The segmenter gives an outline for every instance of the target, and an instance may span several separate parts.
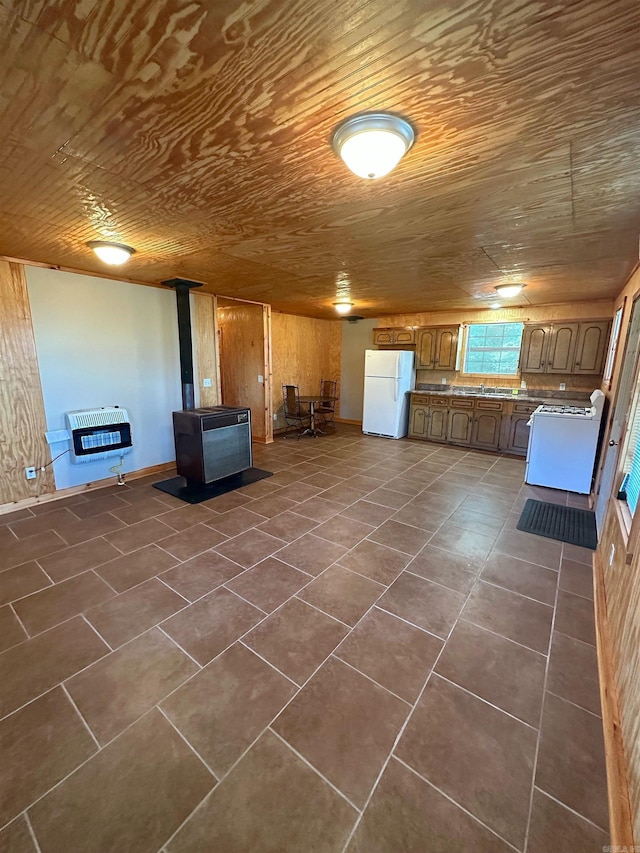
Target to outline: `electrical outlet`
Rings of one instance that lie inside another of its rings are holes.
[[[527,384],[525,380],[522,380],[520,384],[520,388],[523,390],[526,390],[527,386]]]
[[[560,383],[559,386],[559,390],[561,391],[565,391],[566,389],[566,383]]]
[[[203,387],[208,388],[212,387],[212,379],[210,378],[204,378],[203,381]]]
[[[275,412],[273,415],[273,420],[276,421],[277,421],[277,415]]]
[[[34,467],[26,467],[25,470],[25,475],[28,480],[31,480],[36,478],[36,468]]]
[[[441,382],[442,385],[446,385],[447,383],[446,377],[442,377]]]
[[[258,375],[258,383],[262,383],[261,384],[264,382],[264,378],[263,375]]]

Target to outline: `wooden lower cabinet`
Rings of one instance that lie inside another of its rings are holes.
[[[473,417],[473,411],[462,411],[455,409],[449,409],[449,419],[447,435],[448,440],[457,444],[470,444],[472,439]]]
[[[536,403],[514,403],[491,400],[434,398],[415,395],[411,403],[408,435],[413,438],[500,451],[526,456],[530,429],[527,423],[536,407]]]
[[[476,411],[474,420],[473,432],[471,442],[473,446],[489,449],[498,449],[500,438],[500,433],[502,417],[502,413],[492,412]]]
[[[434,441],[447,441],[447,430],[449,409],[442,407],[432,407],[429,413],[427,429],[427,439]]]
[[[526,454],[528,447],[530,428],[528,424],[531,415],[512,414],[507,420],[506,424],[507,428],[505,438],[502,448],[510,452],[517,453]]]
[[[408,433],[409,437],[420,438],[426,439],[429,413],[429,409],[427,405],[412,405],[410,411],[410,417]]]

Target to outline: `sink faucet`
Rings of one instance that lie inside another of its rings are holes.
[[[480,386],[480,393],[483,394],[485,393],[485,386],[486,385],[482,384]]]

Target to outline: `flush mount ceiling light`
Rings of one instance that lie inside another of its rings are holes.
[[[376,179],[388,174],[396,165],[413,144],[415,137],[413,129],[408,122],[394,115],[386,113],[371,113],[350,118],[338,126],[333,134],[332,145],[337,154],[341,157],[350,170],[360,177],[368,179]]]
[[[507,298],[511,298],[517,296],[523,289],[526,285],[518,283],[513,283],[511,284],[507,284],[496,286],[495,290],[500,297]]]
[[[350,301],[341,301],[335,302],[333,304],[337,313],[341,314],[345,314],[349,313],[352,308],[354,303]]]
[[[91,248],[102,261],[111,265],[119,265],[124,263],[135,253],[134,249],[124,244],[112,243],[104,241],[88,241],[87,246]]]
[[[495,302],[494,302],[489,305],[490,310],[497,310],[501,308],[503,308],[502,307],[501,303]]]

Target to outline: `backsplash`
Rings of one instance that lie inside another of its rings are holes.
[[[588,375],[538,374],[523,373],[522,376],[517,376],[512,379],[501,377],[496,378],[488,377],[478,378],[472,387],[478,387],[481,382],[488,388],[520,388],[521,379],[527,382],[527,391],[544,391],[545,396],[556,396],[555,392],[565,394],[558,389],[561,383],[566,384],[566,391],[572,392],[571,396],[575,399],[575,392],[581,391],[590,393],[601,386],[601,377]],[[416,373],[416,388],[423,384],[440,385],[443,378],[446,380],[445,384],[457,388],[473,385],[468,376],[463,376],[457,371],[450,371],[418,369]]]
[[[518,394],[513,394],[513,386],[508,386],[484,383],[484,388],[495,393],[503,393],[506,399],[521,397],[543,396],[547,398],[563,400],[569,399],[574,400],[588,400],[591,392],[598,385],[594,385],[589,391],[568,389],[564,391],[539,388],[533,388],[529,386],[525,389],[516,388]],[[477,393],[481,385],[444,384],[440,383],[416,382],[416,390],[438,392],[454,391],[458,394],[463,393]]]

